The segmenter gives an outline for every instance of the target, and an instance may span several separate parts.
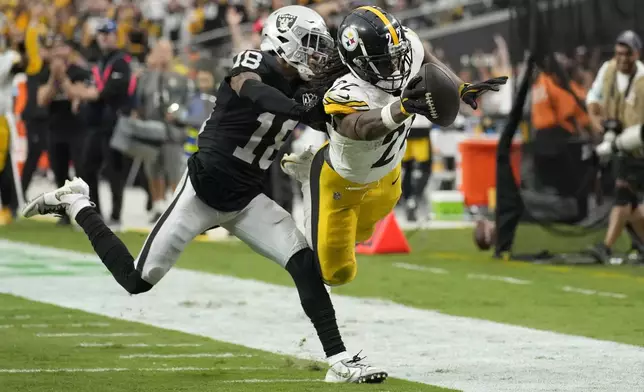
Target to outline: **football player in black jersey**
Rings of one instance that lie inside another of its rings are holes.
[[[295,94],[312,75],[310,65],[322,63],[334,44],[322,18],[311,9],[300,6],[282,7],[267,18],[263,32],[261,51],[244,51],[235,57],[231,72],[219,88],[215,107],[209,119],[203,124],[198,140],[199,151],[189,159],[188,168],[176,190],[173,201],[155,225],[135,260],[126,247],[106,225],[89,200],[88,186],[82,179],[76,178],[59,189],[41,195],[26,206],[22,214],[27,217],[39,214],[66,214],[83,228],[98,255],[119,284],[131,294],[139,294],[150,290],[174,265],[186,245],[195,237],[209,228],[221,226],[246,243],[256,251],[284,267],[293,277],[305,312],[314,325],[331,366],[324,380],[331,382],[382,382],[388,373],[362,362],[358,356],[348,356],[339,332],[333,306],[305,237],[297,228],[290,214],[262,193],[263,180],[280,147],[300,121],[312,120],[310,107],[293,99]],[[316,100],[307,95],[307,102],[315,104]]]

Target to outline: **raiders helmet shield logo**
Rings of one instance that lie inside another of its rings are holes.
[[[296,16],[289,14],[283,14],[279,16],[278,17],[276,23],[277,24],[277,28],[279,32],[284,33],[290,30],[294,24],[297,18]]]
[[[302,96],[302,102],[304,106],[308,107],[312,107],[316,105],[318,103],[319,99],[317,94],[311,93],[304,93]]]

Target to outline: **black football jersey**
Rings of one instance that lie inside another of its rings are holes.
[[[210,206],[221,211],[237,211],[242,209],[256,196],[262,191],[266,173],[278,153],[280,148],[298,124],[297,120],[290,119],[285,116],[260,111],[254,108],[251,100],[240,98],[229,84],[229,79],[243,72],[251,72],[259,74],[263,82],[279,90],[287,96],[293,98],[300,89],[301,81],[291,82],[284,76],[276,57],[268,52],[249,50],[235,56],[230,74],[221,84],[216,95],[216,104],[210,117],[203,125],[198,138],[198,151],[189,160],[189,170],[192,182],[199,197]],[[299,100],[312,98],[299,93]]]

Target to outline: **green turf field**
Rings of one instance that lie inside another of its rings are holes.
[[[334,292],[353,296],[384,298],[415,307],[439,310],[449,314],[472,317],[644,346],[644,313],[633,311],[644,306],[644,268],[633,266],[606,267],[602,266],[545,266],[516,262],[505,262],[476,251],[470,239],[471,230],[417,231],[409,238],[413,251],[410,255],[370,256],[359,257],[359,272],[355,281],[344,287],[335,288]],[[222,243],[192,243],[178,262],[179,267],[245,278],[250,278],[283,285],[292,285],[290,276],[277,266],[251,251],[243,243],[233,241]],[[92,252],[91,246],[83,233],[41,222],[23,221],[6,228],[0,228],[0,238],[87,252]],[[142,234],[127,233],[120,236],[135,255],[146,237]],[[476,275],[502,276],[526,281],[526,284],[511,284]],[[566,287],[609,294],[587,295],[563,290]],[[438,268],[447,273],[433,273],[431,268]],[[613,298],[610,294],[625,295],[625,299]]]
[[[143,391],[192,391],[321,391],[332,390],[322,380],[326,371],[324,364],[294,359],[194,336],[38,303],[7,295],[0,295],[0,373],[0,390],[9,392],[90,391]],[[382,386],[370,386],[369,391],[448,391],[444,389],[392,379]],[[120,336],[117,343],[111,342],[116,339],[108,334],[126,330],[133,336]],[[333,386],[333,391],[362,390],[358,386]],[[57,334],[70,334],[53,339],[48,337]]]
[[[443,313],[635,345],[644,347],[644,315],[640,310],[644,304],[644,268],[632,266],[609,267],[601,266],[548,266],[498,260],[476,251],[471,243],[471,230],[441,230],[410,233],[411,255],[359,257],[359,271],[356,280],[345,287],[334,288],[332,292],[355,297],[386,299],[416,308],[436,310]],[[142,358],[123,360],[118,356],[135,354],[142,348],[130,347],[126,338],[120,339],[116,345],[103,347],[78,347],[80,340],[74,337],[51,340],[35,338],[38,327],[0,329],[0,369],[73,369],[84,368],[124,370],[98,370],[93,373],[64,372],[44,373],[0,373],[0,386],[11,386],[7,391],[109,390],[153,391],[248,390],[284,391],[345,390],[316,382],[249,383],[241,380],[319,380],[323,378],[326,366],[253,350],[196,336],[103,317],[2,295],[0,299],[0,324],[48,324],[47,332],[57,333],[73,330],[64,323],[108,323],[110,327],[94,327],[105,333],[116,329],[150,334],[130,341],[149,343],[144,352],[164,354],[169,348],[153,346],[160,342],[202,344],[198,347],[174,348],[170,352],[249,354],[253,357],[212,358]],[[292,287],[289,275],[270,262],[255,254],[239,241],[217,243],[195,242],[188,247],[177,266],[182,268],[262,281]],[[0,238],[84,252],[92,252],[84,233],[46,223],[21,221],[0,230]],[[347,390],[366,388],[376,391],[420,391],[441,389],[391,379],[382,387],[346,386]],[[127,233],[120,236],[135,255],[146,237],[135,233]],[[26,310],[39,317],[27,320],[15,319]],[[8,263],[4,267],[25,271],[25,265]],[[93,337],[94,343],[110,343],[109,337]],[[113,283],[108,275],[105,284]],[[240,371],[241,367],[257,369]]]

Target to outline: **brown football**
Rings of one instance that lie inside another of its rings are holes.
[[[421,83],[427,92],[426,98],[430,109],[430,115],[427,117],[431,122],[444,127],[451,125],[458,115],[460,106],[459,86],[455,83],[449,75],[449,72],[439,65],[434,63],[426,63],[421,68],[419,74],[424,76]]]

